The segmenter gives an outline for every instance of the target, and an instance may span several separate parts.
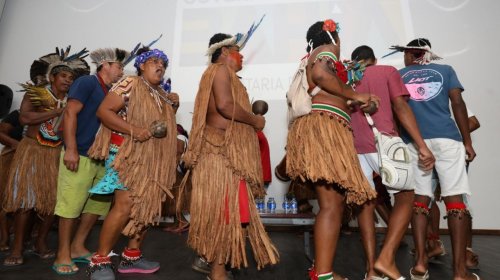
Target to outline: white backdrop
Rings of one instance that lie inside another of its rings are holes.
[[[473,191],[472,204],[475,216],[474,227],[480,229],[500,229],[500,220],[493,215],[500,210],[498,200],[500,193],[494,174],[500,170],[500,152],[495,143],[500,131],[497,108],[500,104],[498,95],[494,95],[494,79],[499,76],[497,48],[499,44],[498,31],[500,27],[495,14],[500,8],[500,2],[493,0],[472,1],[468,0],[352,0],[325,1],[321,0],[184,0],[171,1],[151,0],[46,0],[40,1],[18,0],[0,0],[3,11],[0,21],[0,83],[8,85],[14,90],[19,90],[17,83],[29,80],[29,67],[34,59],[53,51],[56,46],[61,47],[72,45],[74,52],[86,47],[90,50],[101,47],[121,47],[129,50],[138,42],[147,43],[162,33],[162,38],[155,47],[165,50],[171,60],[166,76],[172,77],[173,89],[181,95],[181,105],[177,121],[189,129],[194,99],[201,74],[205,68],[207,58],[204,54],[210,37],[217,32],[229,33],[244,32],[265,13],[266,17],[242,53],[245,57],[245,67],[240,73],[252,99],[265,99],[270,104],[265,131],[270,144],[272,165],[276,166],[283,154],[287,130],[285,92],[298,60],[304,55],[306,30],[315,21],[330,18],[340,22],[343,56],[348,57],[354,48],[362,44],[370,45],[379,57],[389,52],[388,47],[394,44],[404,44],[417,37],[429,37],[434,51],[445,58],[440,63],[452,64],[465,88],[464,97],[468,106],[477,116],[482,126],[473,136],[477,157],[470,169],[470,180]],[[276,198],[279,206],[287,186],[274,178],[268,193]],[[402,54],[397,54],[378,62],[402,68]],[[13,109],[19,106],[22,94],[16,93]],[[125,70],[133,75],[134,68],[130,64]]]

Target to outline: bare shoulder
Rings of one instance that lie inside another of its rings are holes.
[[[314,58],[315,57],[319,54],[324,52],[329,53],[333,53],[337,58],[339,55],[339,51],[340,53],[338,46],[336,46],[332,44],[326,44],[328,45],[323,45],[318,47],[312,51],[311,56],[312,57]]]
[[[229,70],[227,66],[225,65],[218,65],[216,69],[215,70],[215,77],[213,77],[217,80],[220,80],[229,79]]]

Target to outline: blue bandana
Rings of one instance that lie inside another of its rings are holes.
[[[135,60],[134,67],[139,70],[140,66],[141,65],[146,62],[149,58],[154,57],[158,58],[164,61],[166,68],[168,65],[169,59],[165,53],[158,49],[154,49],[143,53],[142,54],[137,56]]]

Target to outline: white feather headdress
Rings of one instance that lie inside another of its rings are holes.
[[[126,60],[130,55],[131,54],[127,51],[116,48],[101,48],[95,50],[90,53],[90,57],[93,63],[95,63],[97,68],[106,62],[122,62]],[[125,53],[125,56],[122,60],[118,59],[117,55],[118,51],[121,51]]]
[[[251,37],[256,29],[258,28],[265,16],[266,15],[263,15],[257,24],[253,23],[247,32],[248,33],[242,34],[243,33],[238,33],[231,37],[219,42],[210,45],[206,53],[208,57],[208,63],[210,64],[211,62],[213,53],[218,49],[225,46],[238,46],[241,51],[245,46],[248,41]]]

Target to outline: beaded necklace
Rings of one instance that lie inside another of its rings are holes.
[[[162,100],[166,103],[172,105],[174,105],[172,101],[170,100],[156,89],[151,86],[144,78],[145,77],[141,76],[142,81],[146,84],[149,90],[149,94],[154,98],[157,105],[161,113],[162,111],[162,104],[161,100]]]

